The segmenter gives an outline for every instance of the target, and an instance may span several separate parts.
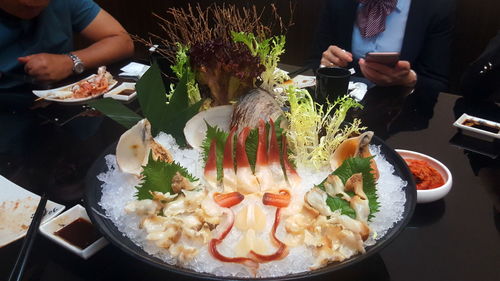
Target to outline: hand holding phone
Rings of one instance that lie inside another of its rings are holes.
[[[382,64],[390,67],[394,67],[397,63],[399,61],[400,53],[396,52],[367,52],[365,56],[365,60],[368,62],[372,62]]]

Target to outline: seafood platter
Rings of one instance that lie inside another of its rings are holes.
[[[117,82],[109,72],[107,71],[105,65],[98,68],[97,74],[93,74],[75,83],[57,88],[46,90],[34,90],[33,93],[40,98],[50,101],[54,101],[64,103],[70,103],[83,102],[100,96],[107,92],[115,86]]]
[[[132,256],[163,269],[198,278],[258,278],[290,279],[308,277],[336,270],[360,261],[378,251],[395,238],[408,222],[415,206],[416,192],[412,175],[400,156],[361,124],[360,120],[347,118],[349,110],[361,110],[362,106],[347,95],[321,105],[314,102],[307,90],[297,88],[289,83],[286,73],[277,70],[277,63],[284,50],[285,36],[270,36],[268,30],[233,24],[220,24],[229,29],[219,33],[199,38],[196,29],[175,43],[176,51],[172,56],[172,70],[179,78],[168,90],[162,87],[160,69],[155,63],[136,84],[137,95],[144,118],[133,124],[92,166],[87,176],[86,205],[90,218],[110,242]],[[234,7],[212,7],[208,10],[197,9],[199,14],[173,9],[173,15],[189,21],[207,17],[211,13],[231,14],[234,21],[240,21]],[[244,10],[247,20],[252,21],[252,11]]]

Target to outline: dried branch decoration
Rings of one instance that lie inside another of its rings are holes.
[[[215,3],[204,9],[198,4],[193,8],[190,4],[187,9],[179,8],[171,8],[167,10],[167,17],[163,17],[155,13],[152,14],[159,20],[159,25],[164,32],[164,35],[150,34],[151,38],[147,40],[134,35],[134,39],[148,46],[153,46],[152,40],[159,40],[160,46],[157,51],[171,62],[174,63],[178,43],[187,46],[192,46],[198,43],[210,41],[219,41],[231,43],[231,31],[238,32],[252,33],[257,37],[262,39],[270,37],[273,32],[284,34],[292,24],[293,7],[290,4],[290,15],[288,20],[285,24],[282,18],[279,14],[275,5],[271,3],[271,14],[269,18],[269,22],[264,22],[265,7],[259,12],[255,6],[247,7],[236,7],[235,5],[217,4]]]

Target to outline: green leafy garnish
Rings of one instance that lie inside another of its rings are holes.
[[[152,199],[151,191],[156,191],[164,193],[173,193],[171,185],[172,183],[172,179],[177,172],[192,182],[196,181],[197,179],[189,173],[185,168],[174,162],[170,163],[158,160],[159,161],[154,160],[150,154],[147,165],[143,167],[143,171],[141,174],[143,178],[142,182],[136,187],[137,191],[136,195],[138,200]]]
[[[365,128],[361,126],[361,121],[355,118],[353,122],[342,127],[341,126],[345,119],[348,110],[352,108],[362,108],[362,106],[353,99],[347,96],[341,97],[331,104],[328,100],[325,106],[315,103],[313,99],[307,90],[290,87],[286,89],[290,106],[290,111],[286,113],[289,123],[289,130],[287,134],[291,149],[294,153],[291,155],[297,164],[301,164],[319,169],[328,164],[330,154],[345,140],[353,134],[357,134]]]
[[[216,149],[217,159],[216,163],[217,169],[217,178],[220,180],[222,177],[222,163],[225,143],[227,138],[229,134],[223,131],[216,126],[212,127],[206,122],[207,130],[205,138],[202,143],[203,155],[203,160],[205,164],[207,160],[210,148],[211,142],[215,139],[217,144]]]
[[[367,197],[370,210],[369,220],[378,211],[379,207],[378,197],[376,193],[376,189],[375,178],[370,165],[370,161],[373,157],[366,158],[357,157],[349,158],[344,161],[341,166],[332,173],[340,178],[344,185],[351,176],[357,173],[361,173],[363,180],[363,190]],[[348,202],[339,197],[333,197],[329,196],[330,200],[326,202],[330,207],[332,211],[341,210],[342,214],[348,215],[355,211],[350,206]]]
[[[326,203],[330,208],[333,211],[340,210],[341,214],[343,214],[355,219],[356,215],[355,210],[351,208],[349,202],[341,198],[328,196],[326,202]]]
[[[231,34],[234,42],[245,44],[248,48],[253,56],[259,56],[261,64],[266,68],[260,75],[261,80],[262,78],[262,84],[259,86],[272,93],[275,86],[282,81],[276,81],[281,79],[277,79],[275,73],[280,57],[285,51],[285,35],[275,36],[270,38],[264,39],[256,37],[254,34],[242,32],[232,32]],[[278,75],[282,75],[280,72]]]
[[[210,145],[213,139],[215,139],[217,143],[216,149],[217,153],[217,175],[218,179],[222,179],[222,164],[224,152],[225,143],[229,133],[225,132],[221,130],[216,126],[212,127],[207,122],[207,130],[205,138],[202,143],[203,157],[204,162],[206,163],[210,149]],[[258,129],[254,127],[250,132],[249,136],[247,137],[246,144],[245,148],[250,165],[252,170],[254,171],[255,167],[258,144]],[[275,127],[277,138],[278,144],[280,148],[282,147],[281,141],[281,137],[283,133],[283,129],[280,126],[282,116],[275,121]],[[233,144],[234,148],[233,155],[235,155],[236,148],[237,144],[237,137],[235,133]],[[268,122],[266,125],[266,131],[270,134],[270,125]]]
[[[152,133],[155,137],[159,132],[164,132],[172,135],[176,140],[178,145],[183,146],[187,144],[183,133],[183,129],[187,121],[197,114],[202,103],[202,100],[190,106],[187,94],[187,74],[185,71],[177,85],[173,94],[169,101],[167,98],[160,71],[158,66],[155,62],[136,84],[137,95],[142,111],[151,124],[152,128]]]
[[[143,118],[143,117],[133,111],[124,105],[120,102],[113,99],[107,98],[102,99],[98,99],[87,102],[90,106],[96,109],[121,125],[128,129],[132,127]]]
[[[190,104],[194,104],[201,100],[201,96],[198,85],[195,78],[195,74],[192,69],[190,65],[190,60],[188,55],[189,47],[176,42],[177,51],[175,60],[175,64],[170,67],[178,79],[181,80],[184,73],[187,75],[187,80],[186,84],[187,90],[187,94]],[[172,93],[176,90],[171,84],[171,91]]]

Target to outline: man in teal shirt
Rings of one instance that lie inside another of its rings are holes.
[[[63,79],[74,73],[80,73],[85,69],[98,67],[124,58],[133,54],[133,44],[131,38],[121,25],[110,15],[91,0],[0,0],[0,73],[0,91],[22,85],[24,81],[18,78],[25,75],[40,83],[53,82]],[[79,33],[85,38],[92,42],[89,47],[79,50],[73,50],[73,33]]]

